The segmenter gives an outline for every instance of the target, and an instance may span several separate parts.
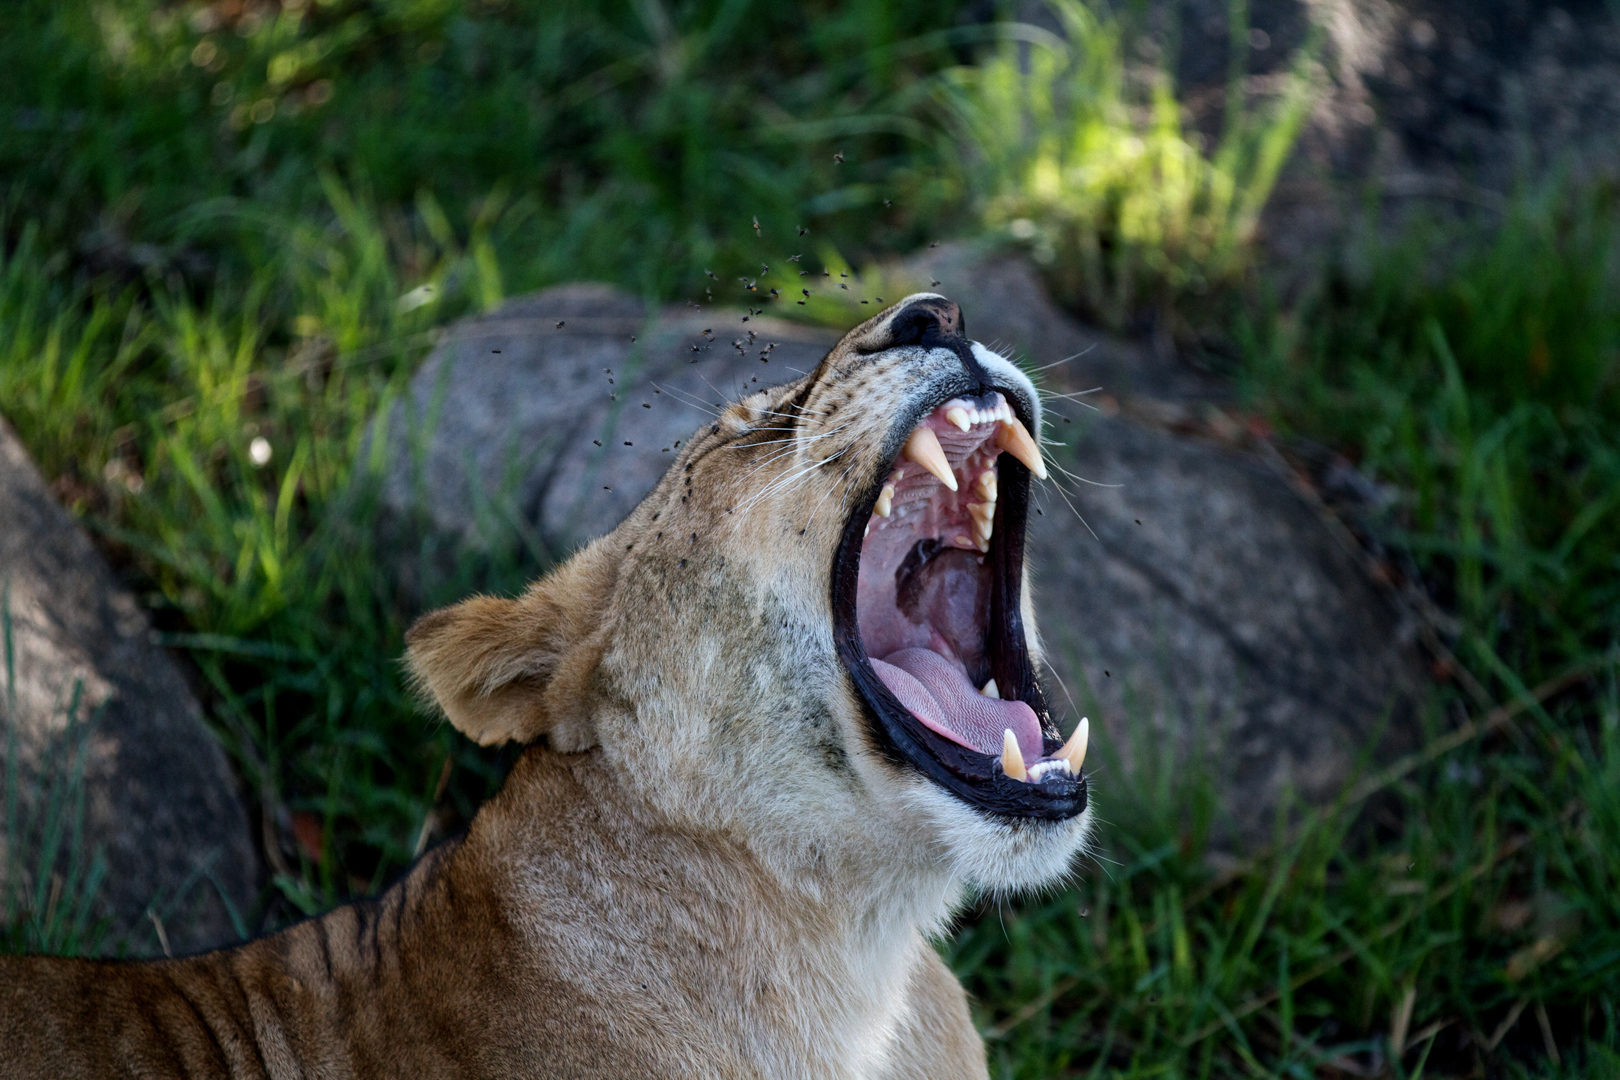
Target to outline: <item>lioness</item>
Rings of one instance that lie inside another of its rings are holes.
[[[422,617],[407,634],[409,670],[457,728],[480,743],[529,743],[505,784],[461,836],[434,849],[388,892],[237,947],[179,960],[137,963],[33,958],[0,959],[0,1075],[15,1077],[985,1077],[985,1055],[960,986],[931,945],[968,889],[1025,890],[1062,876],[1087,836],[1084,724],[1066,744],[1053,725],[1035,674],[1040,653],[1022,561],[1032,473],[1042,476],[1040,399],[1015,365],[965,337],[958,307],[937,294],[916,294],[853,329],[806,378],[737,401],[688,441],[663,480],[626,520],[513,600],[482,596]]]

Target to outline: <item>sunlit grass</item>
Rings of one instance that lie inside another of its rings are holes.
[[[980,63],[952,70],[942,88],[973,158],[967,184],[986,225],[1027,246],[1063,300],[1118,329],[1148,313],[1169,320],[1192,298],[1233,286],[1246,266],[1261,211],[1315,96],[1301,63],[1276,98],[1261,108],[1234,107],[1217,148],[1207,153],[1198,135],[1184,130],[1181,109],[1165,71],[1127,63],[1120,24],[1075,0],[1051,0],[1064,32],[1061,38],[1027,26]]]

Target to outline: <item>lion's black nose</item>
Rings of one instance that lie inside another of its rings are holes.
[[[880,348],[914,345],[929,349],[944,348],[955,353],[971,378],[981,391],[989,389],[989,377],[973,353],[965,334],[965,322],[959,305],[943,297],[927,295],[908,303],[893,314],[883,328],[886,332],[875,335],[881,343]]]

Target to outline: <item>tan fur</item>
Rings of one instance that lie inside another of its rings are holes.
[[[515,599],[477,597],[420,619],[407,637],[411,674],[459,730],[481,743],[530,742],[500,793],[481,810],[464,838],[437,847],[388,892],[239,947],[175,961],[135,963],[0,958],[0,1078],[112,1077],[986,1077],[985,1057],[960,985],[930,945],[970,886],[1003,891],[1057,879],[1083,842],[1088,816],[1062,823],[994,821],[878,753],[831,643],[829,567],[845,517],[885,467],[895,416],[961,367],[949,350],[889,346],[889,325],[905,301],[852,331],[810,377],[742,400],[692,438],[660,485],[624,523]],[[807,416],[784,441],[795,406]]]

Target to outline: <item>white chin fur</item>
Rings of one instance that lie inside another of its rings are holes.
[[[929,822],[944,849],[955,875],[982,891],[998,894],[1029,891],[1057,884],[1074,872],[1075,858],[1087,850],[1092,826],[1092,807],[1066,821],[1031,819],[1009,822],[991,817],[970,807],[928,781],[918,778],[910,787],[903,799]]]

